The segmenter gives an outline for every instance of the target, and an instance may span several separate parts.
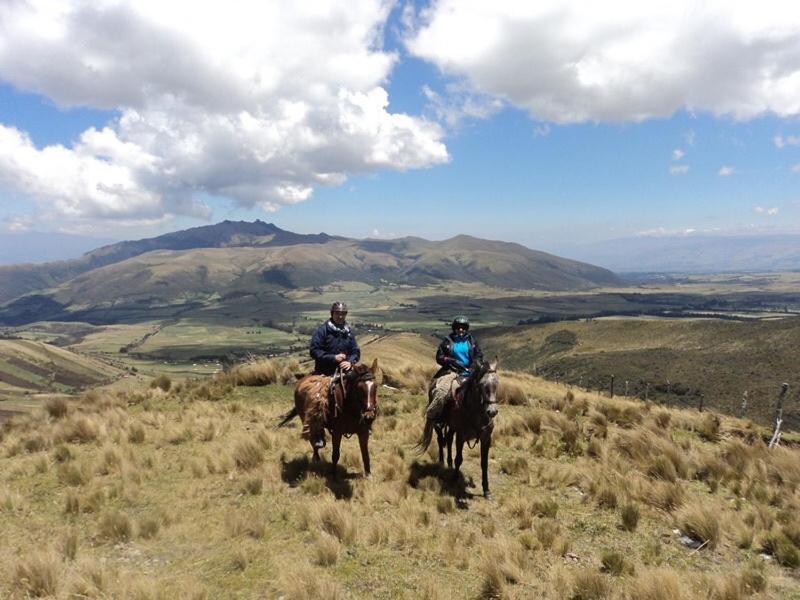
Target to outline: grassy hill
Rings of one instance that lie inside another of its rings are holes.
[[[87,387],[106,382],[120,376],[123,371],[102,361],[45,343],[26,340],[10,340],[0,339],[0,398],[24,394],[48,392],[73,393]]]
[[[459,236],[438,243],[411,237],[389,242],[354,240],[329,236],[293,234],[266,223],[224,223],[135,242],[125,242],[102,248],[76,260],[50,264],[0,266],[0,303],[8,303],[0,311],[0,322],[15,325],[41,320],[84,320],[110,322],[121,309],[168,309],[173,312],[197,307],[197,303],[234,301],[244,296],[260,296],[307,288],[317,288],[339,281],[359,282],[374,286],[387,283],[425,285],[453,281],[521,289],[554,290],[583,290],[605,285],[620,285],[620,280],[610,271],[525,248],[521,245]]]
[[[423,395],[380,389],[381,410],[371,442],[373,478],[363,479],[355,440],[344,441],[342,467],[336,479],[329,477],[326,466],[310,464],[308,444],[300,439],[299,424],[276,430],[272,425],[291,404],[292,387],[275,384],[262,387],[232,386],[233,378],[219,378],[116,395],[96,393],[7,422],[0,430],[0,517],[4,543],[0,547],[0,596],[172,598],[502,598],[667,600],[800,598],[800,586],[794,574],[800,562],[797,488],[800,483],[800,457],[794,448],[765,449],[759,429],[740,421],[576,392],[533,377],[519,377],[516,404],[500,406],[490,463],[493,503],[480,498],[477,448],[466,452],[463,478],[455,480],[428,455],[416,456],[410,449],[420,432]],[[413,347],[420,341],[406,340],[397,347]]]
[[[611,375],[615,375],[616,392],[623,393],[627,379],[630,394],[676,405],[697,407],[702,393],[704,405],[731,414],[739,414],[744,390],[748,391],[748,416],[767,423],[772,420],[776,396],[783,381],[791,384],[784,414],[786,424],[793,428],[800,428],[800,409],[796,400],[800,386],[796,366],[800,360],[800,318],[740,322],[727,320],[698,319],[609,318],[490,330],[481,337],[487,351],[499,355],[502,363],[509,368],[533,372],[592,388],[608,390]]]

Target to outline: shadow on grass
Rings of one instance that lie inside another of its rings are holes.
[[[463,474],[438,463],[421,463],[416,461],[411,464],[409,471],[408,483],[413,487],[417,488],[421,480],[431,476],[439,481],[442,495],[448,495],[453,497],[456,501],[456,507],[463,509],[467,508],[467,501],[475,496],[472,493],[467,491],[467,487],[474,487],[472,480],[466,480]]]
[[[281,479],[291,487],[298,487],[311,474],[324,480],[325,484],[337,499],[351,499],[353,495],[353,487],[349,480],[354,479],[360,475],[350,473],[341,465],[337,465],[335,477],[331,469],[331,463],[322,461],[313,462],[306,456],[289,460],[284,457],[281,458]]]

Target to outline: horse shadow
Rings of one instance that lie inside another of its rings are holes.
[[[435,478],[439,482],[441,495],[448,495],[454,498],[458,508],[466,510],[468,501],[475,496],[466,489],[474,487],[474,483],[471,478],[465,479],[463,474],[438,463],[423,463],[415,461],[410,466],[409,471],[408,484],[415,488],[419,486],[420,481],[429,477]]]
[[[331,463],[319,461],[315,462],[310,460],[307,456],[288,460],[281,458],[281,479],[291,487],[298,487],[311,474],[320,478],[337,499],[351,499],[353,495],[353,487],[350,480],[360,476],[354,473],[348,473],[347,469],[338,464],[334,475],[331,470]]]

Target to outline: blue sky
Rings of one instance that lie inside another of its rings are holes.
[[[0,236],[22,231],[65,231],[107,238],[130,239],[227,219],[266,219],[288,230],[365,237],[420,236],[438,240],[460,233],[518,242],[541,249],[629,236],[800,232],[800,12],[768,1],[754,19],[746,3],[712,3],[694,15],[690,3],[655,3],[644,8],[613,1],[595,15],[574,3],[472,3],[392,4],[363,0],[348,7],[338,2],[289,14],[268,2],[257,16],[248,3],[233,3],[225,16],[208,9],[188,31],[172,3],[73,1],[55,15],[43,4],[0,12],[0,33],[8,42],[0,51]],[[116,46],[99,43],[95,27],[119,27]],[[272,32],[243,26],[252,22],[275,22]],[[207,35],[228,28],[238,35]]]

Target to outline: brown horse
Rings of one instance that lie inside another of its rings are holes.
[[[487,499],[491,498],[488,477],[488,458],[494,424],[493,419],[497,415],[496,394],[499,384],[499,379],[496,371],[497,361],[479,364],[476,370],[462,385],[458,392],[458,402],[451,398],[444,409],[441,419],[434,425],[439,449],[439,463],[444,465],[444,448],[447,447],[447,466],[453,468],[452,451],[452,443],[455,436],[456,452],[454,477],[458,478],[463,460],[463,445],[473,440],[480,440],[480,448],[483,496]],[[432,436],[432,431],[427,427],[417,447],[422,453],[429,447]]]
[[[368,445],[372,424],[377,415],[377,385],[375,379],[378,363],[376,358],[371,367],[364,364],[356,364],[333,388],[332,398],[330,391],[330,377],[318,375],[308,375],[297,382],[294,392],[295,406],[291,411],[282,417],[279,427],[288,423],[298,415],[304,424],[314,410],[322,410],[325,427],[332,435],[332,471],[335,477],[340,454],[341,439],[356,434],[358,438],[364,467],[365,476],[370,477],[370,461]],[[313,460],[320,461],[319,450],[312,444]],[[323,404],[319,408],[320,396]]]

